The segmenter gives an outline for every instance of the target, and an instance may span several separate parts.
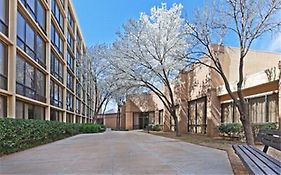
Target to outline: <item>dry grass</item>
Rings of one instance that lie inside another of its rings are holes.
[[[235,175],[239,175],[248,174],[248,172],[242,163],[238,156],[237,157],[234,151],[233,152],[232,145],[240,142],[236,141],[226,140],[220,137],[213,138],[202,135],[194,134],[185,134],[179,137],[175,137],[175,133],[169,132],[149,132],[152,134],[156,135],[170,138],[177,139],[190,143],[197,144],[203,146],[209,147],[226,151],[228,155],[233,171]]]

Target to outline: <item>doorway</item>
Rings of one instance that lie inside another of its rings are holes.
[[[207,97],[204,97],[188,102],[188,132],[195,133],[199,133],[206,134],[207,122]]]

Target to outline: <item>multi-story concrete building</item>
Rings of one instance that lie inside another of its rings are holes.
[[[89,81],[89,76],[85,77],[81,73],[88,71],[85,67],[81,68],[84,61],[82,56],[85,52],[86,48],[83,37],[74,8],[72,0],[1,0],[0,3],[0,117],[31,119],[55,120],[55,121],[80,123],[91,122],[93,112],[92,105],[93,93]]]
[[[177,112],[181,134],[189,132],[206,134],[211,135],[217,135],[217,127],[222,123],[240,122],[238,112],[226,90],[223,82],[219,75],[213,70],[203,65],[191,65],[187,71],[178,76],[182,83],[174,86],[174,92],[177,99]],[[248,102],[250,119],[254,123],[275,122],[280,124],[281,105],[281,82],[280,78],[281,54],[277,53],[256,51],[250,50],[245,60],[245,69],[244,67],[245,78],[243,84],[243,92]],[[121,117],[121,128],[126,129],[141,129],[150,124],[158,124],[162,125],[164,131],[169,131],[175,129],[173,120],[157,96],[151,93],[149,94],[138,95],[129,97],[123,107]],[[218,49],[221,53],[220,59],[227,78],[231,85],[231,89],[235,92],[238,76],[238,63],[239,49],[230,47],[213,48]]]

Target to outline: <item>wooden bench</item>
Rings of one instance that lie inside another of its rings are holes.
[[[280,175],[281,173],[281,163],[279,160],[275,159],[267,154],[266,153],[268,149],[269,146],[274,148],[280,151],[281,149],[281,131],[273,130],[261,130],[258,134],[258,140],[262,142],[265,146],[262,152],[261,150],[260,150],[253,146],[245,145],[233,145],[233,149],[234,149],[236,153],[242,161],[245,166],[247,167],[251,174],[264,174],[273,175],[275,174]]]

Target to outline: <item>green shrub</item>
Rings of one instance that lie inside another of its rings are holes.
[[[81,133],[94,133],[103,131],[104,126],[100,125],[92,124],[78,124],[64,123],[52,121],[38,120],[34,120],[12,119],[7,118],[3,119],[0,119],[0,155],[16,152],[22,150],[43,144],[51,142],[71,136]]]
[[[89,124],[81,124],[79,129],[80,133],[91,133],[104,132],[106,129],[107,128],[103,125],[97,124],[93,124],[87,123]]]
[[[277,123],[272,123],[268,122],[266,123],[258,123],[252,124],[253,132],[255,140],[257,140],[257,135],[259,131],[259,130],[264,129],[269,130],[273,130],[277,129]]]
[[[242,126],[240,123],[228,123],[226,124],[221,124],[218,129],[219,129],[220,133],[225,134],[228,136],[233,137],[233,136],[235,137],[239,136],[242,131],[243,131]]]
[[[162,127],[161,126],[157,124],[156,126],[155,124],[152,128],[153,131],[161,131],[162,129]]]
[[[253,128],[256,129],[260,130],[261,129],[268,129],[272,130],[277,129],[277,123],[255,123],[257,124],[253,124]]]

